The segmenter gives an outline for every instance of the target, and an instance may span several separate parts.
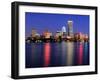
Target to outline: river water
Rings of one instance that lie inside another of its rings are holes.
[[[89,65],[89,43],[87,42],[62,42],[60,43],[26,43],[26,46],[25,51],[26,49],[25,56],[25,67],[27,68],[31,68],[46,67],[53,67],[68,66],[74,66],[85,65]]]

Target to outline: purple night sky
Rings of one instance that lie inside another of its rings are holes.
[[[68,20],[72,20],[73,22],[73,31],[74,33],[79,32],[81,32],[85,34],[89,34],[89,15],[79,15],[65,14],[58,14],[44,13],[36,13],[26,12],[25,15],[25,27],[26,25],[25,34],[26,36],[30,36],[31,32],[32,29],[36,29],[39,34],[42,34],[44,30],[45,31],[47,29],[54,34],[56,31],[61,31],[62,27],[64,26],[66,27],[66,31],[68,31],[67,29],[68,25],[67,27],[67,22]]]

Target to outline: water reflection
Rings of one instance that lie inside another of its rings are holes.
[[[89,64],[89,45],[87,41],[84,45],[84,47],[83,54],[84,52],[83,59],[83,63],[85,64]]]
[[[67,61],[66,63],[67,55],[67,50],[66,52],[67,48],[67,43],[66,42],[62,42],[62,65],[66,65]]]
[[[51,52],[50,47],[50,43],[45,43],[44,46],[44,66],[48,66],[50,63],[50,50]]]
[[[67,45],[67,65],[73,65],[73,60],[74,48],[73,42],[68,42]]]
[[[80,43],[79,46],[79,50],[77,50],[79,55],[78,56],[78,64],[82,64],[83,62],[83,43]]]
[[[25,64],[26,68],[44,67],[49,67],[64,66],[69,66],[84,65],[89,65],[89,43],[87,42],[84,43],[80,42],[63,42],[59,43],[31,43],[33,44],[26,43],[26,61],[25,59],[26,66]]]

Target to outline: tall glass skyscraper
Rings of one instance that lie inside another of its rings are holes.
[[[73,34],[73,21],[69,20],[68,22],[67,20],[68,28],[68,36],[71,36],[72,38]]]

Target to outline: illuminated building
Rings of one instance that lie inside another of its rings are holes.
[[[64,25],[62,28],[62,33],[66,33],[66,27]]]
[[[31,37],[32,35],[33,39],[36,35],[37,34],[35,29],[32,29]]]
[[[84,36],[85,39],[88,39],[88,35],[86,33]]]
[[[80,31],[79,36],[79,40],[82,41],[84,40],[84,36]]]
[[[62,32],[60,31],[58,31],[57,30],[56,35],[57,38],[62,35]]]
[[[35,36],[36,39],[38,40],[40,38],[40,34],[36,33]]]
[[[62,31],[57,31],[55,37],[55,41],[60,42],[61,41]]]
[[[62,34],[62,38],[66,38],[66,27],[64,25],[62,28],[62,32],[61,30]]]
[[[87,34],[84,35],[84,40],[87,41],[89,40],[89,38]]]
[[[79,39],[79,33],[75,33],[74,36],[75,41],[78,41]]]
[[[68,36],[74,37],[73,36],[73,21],[70,20],[67,22],[68,26]]]
[[[86,34],[84,34],[80,32],[79,33],[75,33],[74,36],[75,40],[78,41],[88,41],[88,35]]]
[[[52,34],[53,33],[51,33],[47,30],[43,32],[43,36],[47,39],[49,39]]]

